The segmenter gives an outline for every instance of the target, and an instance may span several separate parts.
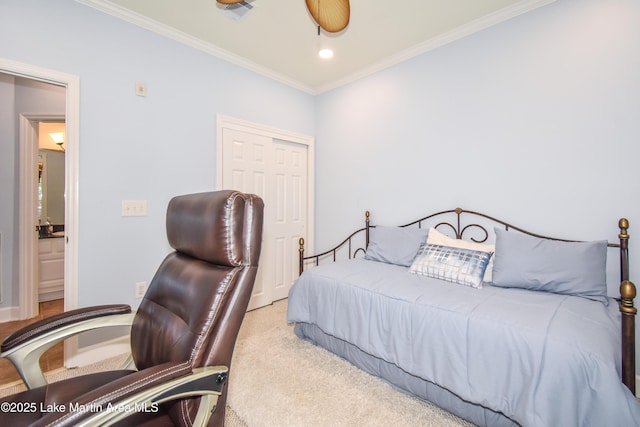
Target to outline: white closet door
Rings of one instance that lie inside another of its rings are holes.
[[[273,299],[277,300],[286,298],[293,281],[297,278],[298,270],[299,237],[306,237],[307,199],[307,147],[303,145],[279,140],[273,140],[273,163],[274,183],[273,187],[275,194],[271,195],[274,205],[273,229],[273,240],[264,243],[273,245],[272,249],[275,253]]]
[[[301,144],[278,140],[269,137],[248,132],[225,128],[222,132],[223,138],[222,163],[222,188],[242,191],[256,194],[263,198],[265,206],[262,249],[258,274],[249,306],[252,309],[267,305],[278,299],[286,298],[290,287],[296,277],[297,269],[298,239],[305,236],[307,217],[307,147]]]

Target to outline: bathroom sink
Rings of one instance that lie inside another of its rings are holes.
[[[64,231],[56,231],[58,232],[54,232],[50,235],[53,237],[64,237],[65,234]]]

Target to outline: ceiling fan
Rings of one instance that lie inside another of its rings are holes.
[[[312,17],[321,28],[328,32],[334,33],[343,30],[348,25],[350,17],[350,9],[349,0],[305,0],[308,9]],[[240,3],[245,0],[216,0],[222,4],[235,4]]]

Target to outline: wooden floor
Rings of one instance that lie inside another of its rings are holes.
[[[40,315],[26,320],[0,323],[0,340],[4,340],[4,338],[19,329],[44,317],[63,312],[64,310],[64,299],[57,300],[40,303]],[[40,361],[41,368],[44,372],[63,367],[63,343],[59,343],[44,353]],[[14,367],[7,359],[0,359],[0,385],[16,381],[21,380]]]

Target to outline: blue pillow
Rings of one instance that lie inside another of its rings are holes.
[[[493,253],[456,247],[424,243],[420,248],[416,257],[409,270],[410,273],[436,278],[477,288],[482,288],[482,280],[490,258]]]
[[[501,287],[519,288],[578,296],[607,303],[606,269],[607,241],[577,242],[565,242],[539,238],[516,232],[510,232],[496,228],[496,248],[493,272],[493,285]]]
[[[429,230],[415,227],[393,227],[377,226],[371,229],[370,241],[366,252],[365,259],[404,266],[410,266],[413,261],[420,246],[426,239]]]

